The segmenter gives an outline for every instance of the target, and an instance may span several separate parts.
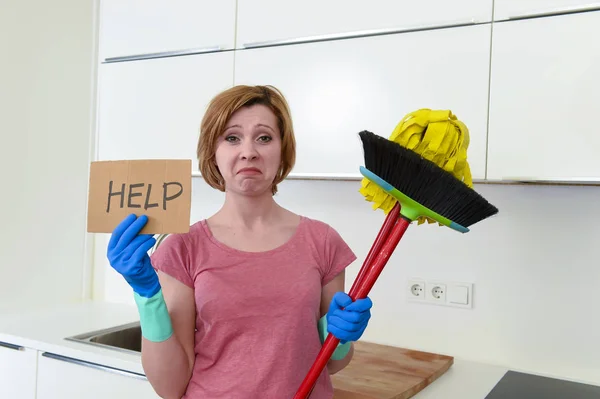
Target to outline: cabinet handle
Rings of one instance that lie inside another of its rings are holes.
[[[222,51],[225,49],[221,46],[215,46],[211,47],[180,50],[151,53],[140,54],[124,56],[112,57],[105,59],[104,63],[109,63],[118,62],[139,60],[170,57],[176,56],[191,55],[209,53]]]
[[[0,341],[0,347],[8,348],[9,349],[18,350],[20,351],[26,349],[22,346]]]
[[[517,20],[533,18],[553,16],[568,14],[580,13],[600,10],[600,2],[593,3],[584,5],[572,6],[559,7],[550,9],[526,12],[519,14],[507,16],[509,20]]]
[[[457,21],[453,23],[426,25],[418,27],[396,28],[377,29],[371,30],[357,31],[345,33],[337,33],[287,39],[274,40],[258,42],[251,42],[242,44],[243,48],[247,49],[278,46],[296,44],[312,43],[317,42],[345,39],[350,39],[393,34],[414,32],[470,26],[479,24],[490,23],[488,22],[479,22],[472,19],[467,21]]]
[[[285,179],[292,180],[331,180],[354,181],[361,181],[363,178],[363,176],[357,173],[328,173],[312,172],[308,173],[301,172],[297,173],[290,173]],[[201,173],[198,171],[192,171],[192,177],[202,177]]]
[[[298,173],[291,173],[285,178],[288,180],[311,180],[334,181],[360,181],[364,178],[361,174],[351,173],[318,173],[320,172],[308,173],[300,172]],[[471,180],[475,183],[488,183],[492,182],[482,178],[474,178]],[[192,177],[202,177],[201,173],[198,171],[192,171]]]
[[[124,376],[145,380],[147,381],[146,375],[142,374],[104,365],[82,360],[47,352],[43,352],[42,356],[52,359],[95,369],[105,371]]]

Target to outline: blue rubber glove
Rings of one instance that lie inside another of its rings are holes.
[[[367,326],[371,316],[370,310],[372,307],[372,301],[367,297],[363,299],[359,299],[353,302],[349,295],[343,292],[337,292],[333,297],[327,315],[327,331],[331,333],[340,340],[341,345],[351,341],[356,341],[361,337]]]
[[[151,264],[149,256],[147,252],[153,247],[156,241],[152,234],[138,234],[147,222],[148,218],[144,215],[138,217],[134,214],[130,214],[114,229],[108,245],[107,256],[110,264],[115,270],[121,274],[136,293],[143,297],[150,298],[156,294],[161,288],[157,275]]]

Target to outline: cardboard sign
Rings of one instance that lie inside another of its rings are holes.
[[[92,162],[90,171],[87,228],[87,232],[111,233],[124,218],[131,213],[148,216],[148,221],[141,234],[184,233],[189,231],[191,206],[191,160],[124,160],[122,161],[102,161]]]

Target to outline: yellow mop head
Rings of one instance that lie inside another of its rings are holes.
[[[469,133],[466,125],[457,119],[450,110],[442,110],[420,109],[405,116],[397,125],[389,138],[400,145],[414,151],[452,174],[458,179],[464,182],[467,186],[472,187],[472,178],[469,165],[467,161],[467,150],[469,143]],[[367,201],[373,202],[373,210],[382,209],[386,215],[393,207],[397,200],[367,179],[363,177],[360,190]],[[419,225],[427,221],[431,223],[436,223],[432,219],[421,217],[417,220]]]

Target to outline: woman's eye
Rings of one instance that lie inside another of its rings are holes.
[[[234,136],[227,136],[225,139],[226,141],[233,142],[237,140],[238,140],[238,138]]]
[[[266,142],[268,142],[272,140],[272,138],[270,136],[266,135],[265,136],[261,136],[259,137],[259,141]]]

